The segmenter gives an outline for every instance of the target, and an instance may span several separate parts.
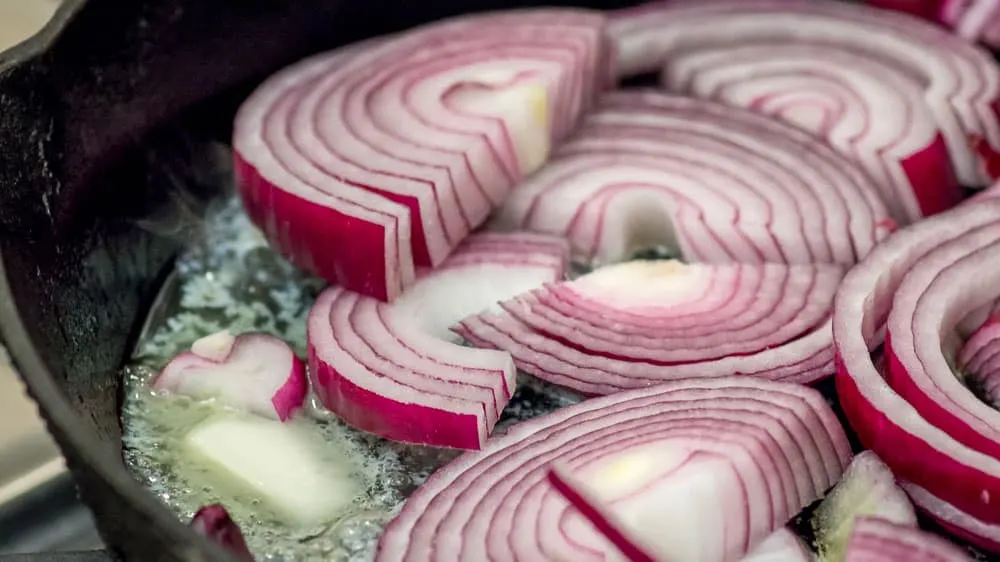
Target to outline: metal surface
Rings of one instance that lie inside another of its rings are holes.
[[[103,547],[90,513],[76,497],[76,491],[59,450],[46,430],[35,405],[28,397],[20,380],[12,369],[5,349],[0,346],[0,554],[15,553],[36,553],[60,551],[87,551]],[[58,4],[57,0],[0,0],[0,52],[35,34],[50,19]],[[34,559],[26,556],[19,556],[20,561]],[[55,560],[47,555],[45,560]]]

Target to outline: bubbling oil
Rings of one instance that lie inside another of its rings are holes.
[[[151,312],[137,346],[134,362],[123,370],[124,398],[122,410],[124,457],[128,470],[186,523],[202,505],[222,503],[242,529],[249,547],[258,560],[294,562],[352,562],[372,559],[379,534],[410,493],[436,469],[458,455],[453,451],[395,443],[352,429],[313,400],[292,422],[301,430],[320,437],[325,449],[317,454],[349,461],[350,475],[364,490],[348,508],[324,525],[312,528],[297,527],[268,512],[251,492],[214,487],[207,468],[187,457],[181,444],[186,434],[201,422],[226,408],[215,401],[168,395],[150,390],[149,380],[173,355],[188,348],[195,340],[226,328],[234,334],[250,331],[268,332],[287,341],[303,357],[306,349],[306,315],[324,282],[298,271],[270,249],[260,232],[250,223],[237,198],[231,198],[209,213],[200,234],[179,258],[174,273]],[[513,424],[579,401],[580,396],[521,374],[518,390],[503,414],[495,432],[501,433]]]

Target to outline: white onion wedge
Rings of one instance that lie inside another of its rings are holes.
[[[739,461],[746,487],[738,498],[719,493],[720,507],[710,501],[661,505],[664,536],[683,536],[687,540],[715,541],[729,528],[726,544],[738,556],[761,541],[836,481],[850,459],[849,445],[835,416],[819,393],[804,386],[738,377],[710,379],[690,379],[589,400],[511,427],[507,434],[491,439],[481,452],[467,453],[433,474],[409,499],[398,516],[386,527],[378,547],[376,562],[408,561],[437,562],[507,558],[526,560],[624,560],[622,554],[554,489],[547,477],[553,462],[569,471],[586,470],[622,454],[655,450],[726,451]],[[711,518],[711,524],[700,526],[698,515]]]
[[[454,330],[475,345],[508,351],[519,369],[550,382],[593,395],[646,386],[673,379],[695,376],[751,375],[808,384],[834,372],[830,314],[835,292],[845,270],[840,265],[725,265],[685,264],[669,261],[634,261],[605,267],[571,281],[544,287],[501,304],[504,312],[486,312],[463,320]]]
[[[462,347],[447,328],[465,316],[494,308],[496,303],[563,277],[568,261],[568,248],[564,240],[543,235],[521,234],[479,234],[471,236],[438,268],[421,271],[419,281],[391,305],[335,286],[321,294],[310,313],[308,324],[310,371],[314,390],[324,406],[354,427],[397,441],[453,448],[480,449],[514,391],[516,371],[508,353]]]
[[[824,562],[843,562],[848,541],[855,522],[858,518],[872,516],[881,518],[902,526],[917,527],[917,517],[912,504],[903,489],[898,486],[890,469],[871,451],[864,451],[855,456],[841,480],[827,496],[813,514],[812,523],[819,552]]]
[[[572,245],[574,260],[604,264],[623,260],[635,250],[660,245],[686,260],[714,263],[855,263],[896,227],[874,184],[858,167],[809,134],[759,115],[707,101],[676,97],[650,91],[630,91],[602,95],[598,109],[586,117],[580,131],[557,151],[547,166],[520,185],[498,211],[490,227],[503,230],[523,229],[566,236]]]
[[[967,145],[970,136],[984,136],[993,148],[1000,148],[1000,124],[995,106],[1000,98],[1000,71],[988,52],[930,23],[903,15],[846,2],[787,0],[676,0],[656,3],[620,12],[612,18],[610,29],[618,44],[620,70],[624,76],[660,71],[667,59],[677,53],[726,48],[734,53],[751,44],[783,45],[788,51],[816,46],[835,48],[859,60],[869,59],[891,67],[922,88],[926,107],[933,113],[947,144],[955,170],[961,184],[983,188],[989,180],[977,168],[977,158]]]
[[[849,272],[838,291],[833,322],[838,361],[837,389],[841,405],[863,445],[872,450],[890,467],[897,478],[917,484],[970,517],[988,524],[1000,524],[1000,460],[965,445],[936,424],[937,420],[924,416],[890,386],[870,355],[882,345],[886,319],[892,309],[894,295],[909,271],[936,247],[997,222],[1000,215],[1000,199],[989,198],[964,204],[939,216],[928,218],[895,234]]]
[[[847,547],[845,562],[966,562],[971,560],[959,547],[936,535],[908,526],[899,525],[880,518],[864,517],[856,522]]]
[[[242,105],[235,121],[234,142],[238,184],[249,214],[275,247],[299,265],[351,290],[389,302],[414,282],[416,266],[437,266],[502,201],[514,184],[543,163],[549,152],[575,127],[579,116],[591,106],[595,93],[613,83],[612,60],[604,34],[604,16],[597,12],[568,9],[543,9],[463,16],[309,59],[270,78]]]
[[[198,340],[191,346],[191,350],[175,356],[151,382],[154,389],[201,398],[217,398],[221,403],[266,417],[284,421],[304,405],[308,387],[304,364],[287,343],[271,335],[260,333],[248,333],[235,337],[224,331]]]

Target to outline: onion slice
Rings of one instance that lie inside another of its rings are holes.
[[[959,547],[936,535],[908,526],[900,525],[877,517],[863,517],[856,522],[847,547],[845,562],[965,562],[971,560]]]
[[[1000,552],[1000,524],[992,524],[986,523],[968,514],[935,496],[920,486],[907,482],[899,483],[916,506],[936,520],[938,524],[951,534],[979,545],[992,552]]]
[[[739,562],[814,562],[816,557],[796,534],[787,528],[783,528],[773,533],[750,552]]]
[[[1000,493],[1000,460],[962,444],[930,419],[923,416],[890,386],[869,353],[881,347],[887,317],[892,309],[894,295],[909,271],[935,248],[997,221],[1000,211],[1000,199],[986,198],[924,220],[899,232],[877,248],[847,274],[837,294],[833,323],[839,375],[835,378],[841,405],[863,445],[872,450],[889,466],[897,477],[920,486],[970,517],[988,524],[1000,523],[1000,510],[996,508]]]
[[[845,270],[834,264],[800,265],[687,265],[671,260],[665,261],[633,261],[606,267],[571,281],[544,287],[501,304],[505,312],[486,312],[463,320],[454,330],[477,346],[509,351],[519,369],[543,379],[588,394],[605,394],[691,376],[717,376],[751,374],[770,379],[807,383],[833,373],[832,333],[829,320],[834,294]]]
[[[234,145],[238,183],[249,214],[275,247],[298,264],[348,289],[388,302],[414,282],[416,266],[437,266],[500,203],[519,180],[542,165],[551,149],[576,127],[579,116],[591,106],[596,92],[613,84],[613,70],[603,14],[587,10],[543,9],[465,16],[431,24],[401,34],[309,59],[270,78],[241,106],[235,122]]]
[[[974,395],[956,375],[952,367],[959,349],[949,342],[960,321],[982,307],[991,307],[1000,295],[1000,278],[996,265],[1000,260],[1000,220],[995,220],[950,240],[942,240],[939,246],[925,254],[911,267],[897,289],[887,324],[887,381],[897,393],[925,418],[963,444],[1000,459],[1000,412]]]
[[[621,261],[637,249],[664,245],[672,254],[693,261],[716,263],[855,263],[896,227],[874,183],[855,165],[806,132],[750,112],[706,101],[672,96],[647,90],[605,94],[594,113],[586,117],[579,132],[558,150],[547,166],[520,185],[497,213],[492,229],[523,229],[566,236],[572,245],[574,260],[603,264]]]
[[[354,427],[397,441],[453,448],[480,449],[514,391],[516,370],[508,353],[462,347],[448,328],[461,318],[493,307],[497,302],[561,278],[567,266],[568,248],[563,240],[541,235],[519,233],[511,234],[479,234],[469,237],[439,268],[421,271],[419,281],[391,305],[338,287],[327,289],[316,301],[308,319],[310,373],[315,391],[323,405]]]
[[[284,422],[304,404],[308,388],[304,364],[287,343],[271,335],[260,333],[248,333],[235,337],[224,331],[200,339],[192,344],[191,350],[175,356],[152,381],[152,387],[157,390],[201,398],[210,397],[217,398],[226,405]]]
[[[652,453],[657,460],[670,450],[682,456],[670,458],[670,465],[682,464],[682,457],[718,456],[732,461],[746,487],[742,490],[729,488],[691,502],[657,505],[661,532],[686,544],[702,541],[710,551],[724,546],[737,559],[814,499],[839,478],[850,457],[849,444],[833,412],[819,393],[804,386],[739,377],[690,379],[589,400],[511,427],[507,434],[491,439],[481,452],[467,453],[433,474],[408,500],[399,515],[386,527],[378,547],[376,562],[483,560],[505,558],[525,560],[623,560],[621,553],[554,489],[547,476],[553,463],[572,473],[600,470],[615,458]],[[654,470],[646,476],[663,476],[664,472]]]
[[[670,58],[663,72],[663,84],[669,90],[752,110],[786,122],[813,133],[856,162],[875,180],[894,218],[902,224],[951,208],[961,200],[962,194],[953,170],[947,147],[934,115],[924,100],[923,85],[891,64],[872,58],[861,58],[838,45],[805,44],[789,50],[787,42],[742,44],[738,41],[732,45],[714,46],[684,51]]]
[[[238,525],[231,517],[225,508],[220,503],[201,507],[193,517],[189,525],[192,531],[225,548],[238,558],[254,561],[254,557],[247,546],[243,535]]]
[[[958,354],[957,363],[969,384],[978,390],[979,397],[996,409],[1000,409],[1000,314],[994,314],[987,319],[966,341]]]
[[[800,48],[836,49],[857,61],[871,61],[891,68],[914,84],[921,86],[926,107],[932,112],[945,139],[956,172],[961,183],[970,186],[983,187],[989,179],[978,173],[975,155],[968,149],[967,140],[972,135],[984,136],[992,147],[1000,148],[1000,127],[995,106],[1000,96],[1000,71],[989,53],[932,24],[900,14],[845,2],[786,0],[674,0],[622,11],[613,17],[610,28],[618,43],[619,67],[624,76],[660,71],[668,59],[679,53],[693,53],[714,49],[726,49],[737,59],[741,50],[753,44],[781,45],[784,52],[795,52]],[[826,61],[817,61],[817,68],[826,68]],[[880,111],[872,124],[882,119]]]
[[[912,504],[903,489],[898,486],[890,469],[871,451],[863,451],[854,458],[841,480],[827,496],[813,514],[811,523],[815,532],[817,546],[824,562],[840,562],[844,560],[847,546],[855,521],[862,517],[878,517],[899,525],[910,527],[917,527],[917,517]]]

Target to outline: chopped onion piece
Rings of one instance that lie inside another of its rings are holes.
[[[603,15],[593,11],[555,8],[463,16],[421,27],[397,35],[309,59],[270,78],[242,105],[235,121],[234,142],[238,184],[249,214],[275,247],[298,264],[350,290],[390,302],[415,281],[415,266],[437,266],[506,196],[512,187],[546,160],[548,152],[576,127],[579,116],[591,106],[596,92],[612,84],[614,75]]]
[[[304,364],[287,343],[271,335],[260,333],[248,333],[235,337],[225,331],[197,340],[188,351],[173,358],[151,383],[154,389],[201,398],[214,396],[226,405],[282,421],[288,420],[304,403],[308,388]]]
[[[525,560],[623,560],[621,553],[554,489],[547,476],[554,462],[566,473],[581,474],[608,467],[614,458],[642,457],[657,461],[669,459],[671,466],[705,465],[703,457],[732,462],[733,473],[714,466],[712,473],[728,483],[742,482],[744,486],[691,490],[699,501],[658,504],[659,531],[683,544],[703,543],[707,551],[722,549],[736,560],[820,495],[837,480],[851,457],[848,442],[833,412],[819,393],[805,386],[740,377],[684,380],[585,401],[511,427],[507,434],[491,439],[480,452],[467,453],[433,474],[408,500],[399,515],[386,527],[378,546],[377,562],[410,560],[432,562],[510,558]],[[665,466],[642,474],[669,482]]]
[[[845,562],[965,562],[971,560],[959,547],[933,534],[908,526],[901,525],[876,517],[862,517],[855,524],[847,548]]]
[[[448,328],[463,317],[496,307],[498,302],[562,278],[568,263],[568,248],[564,240],[540,234],[473,234],[439,268],[421,271],[419,281],[391,305],[336,286],[321,293],[307,320],[311,374],[314,390],[324,406],[355,427],[392,440],[444,447],[475,449],[481,448],[514,391],[516,370],[508,353],[463,347]]]
[[[996,507],[1000,494],[1000,460],[964,445],[938,426],[935,420],[923,416],[891,387],[869,355],[882,345],[885,322],[892,308],[893,296],[910,270],[937,247],[997,221],[1000,216],[1000,199],[986,198],[924,220],[899,232],[877,248],[847,274],[838,292],[833,323],[839,375],[835,378],[841,405],[863,445],[877,453],[897,477],[922,487],[963,512],[988,524],[1000,524],[1000,511]]]
[[[490,225],[501,230],[523,229],[565,236],[570,240],[575,260],[604,264],[620,261],[638,249],[660,245],[686,260],[714,263],[854,263],[896,228],[873,182],[856,166],[807,133],[759,115],[707,101],[676,97],[654,92],[631,91],[603,95],[598,110],[586,117],[580,131],[557,151],[548,165],[516,188]]]
[[[255,417],[217,416],[200,423],[183,438],[183,445],[191,460],[208,472],[208,477],[217,486],[228,487],[236,493],[249,493],[260,499],[262,507],[286,521],[306,527],[327,523],[340,511],[351,503],[362,490],[353,475],[354,467],[347,461],[322,452],[327,448],[321,438],[308,432],[296,423],[286,424]]]
[[[903,526],[917,527],[917,518],[913,506],[903,490],[898,486],[890,469],[871,451],[865,451],[855,456],[841,480],[827,496],[812,515],[812,525],[815,531],[818,548],[824,562],[843,562],[853,525],[858,518],[871,516],[878,517]]]
[[[454,330],[477,346],[509,351],[519,369],[543,379],[588,394],[604,394],[690,376],[720,376],[744,374],[803,383],[812,382],[833,373],[832,333],[829,320],[834,295],[844,271],[841,266],[830,264],[806,265],[729,265],[685,264],[671,260],[626,262],[597,270],[572,281],[550,285],[502,303],[504,313],[486,312],[463,320]]]
[[[990,179],[979,174],[976,155],[968,148],[967,139],[973,135],[985,137],[993,148],[1000,148],[1000,126],[996,108],[1000,95],[1000,70],[989,53],[930,23],[899,14],[846,2],[786,0],[673,0],[621,11],[612,18],[610,29],[618,44],[619,68],[624,76],[660,71],[668,60],[680,53],[695,53],[706,50],[727,49],[737,58],[741,50],[754,44],[781,45],[787,53],[809,48],[837,49],[862,64],[867,60],[890,67],[922,88],[925,105],[933,113],[947,145],[961,184],[983,188]],[[884,116],[880,110],[875,123]],[[824,61],[818,68],[827,68]]]
[[[200,508],[193,517],[189,526],[194,532],[225,548],[237,557],[252,561],[254,557],[248,548],[240,528],[232,519],[224,507],[218,503]]]

